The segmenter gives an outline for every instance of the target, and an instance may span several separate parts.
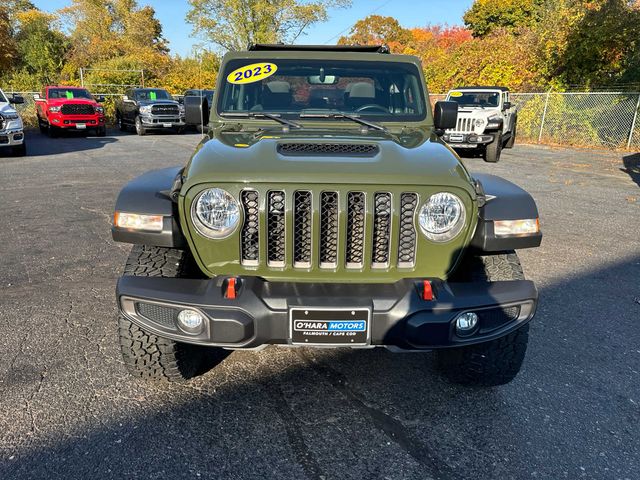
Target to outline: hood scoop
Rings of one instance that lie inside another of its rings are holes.
[[[379,146],[375,144],[349,143],[332,143],[319,142],[315,143],[278,143],[277,150],[281,155],[288,156],[330,156],[353,157],[375,157],[379,152]]]

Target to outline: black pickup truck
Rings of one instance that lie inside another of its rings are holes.
[[[171,129],[180,134],[185,128],[184,108],[166,90],[157,88],[136,88],[128,90],[116,106],[116,119],[121,131],[127,131],[133,127],[138,135],[145,135],[148,130]]]
[[[213,103],[214,90],[210,89],[190,89],[185,92],[182,101],[185,112],[185,122],[187,126],[195,127],[199,132],[203,132],[209,121],[210,108]]]

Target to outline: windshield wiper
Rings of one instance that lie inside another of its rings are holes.
[[[343,113],[311,114],[312,113],[304,114],[304,113],[299,116],[301,118],[317,118],[340,119],[346,119],[367,127],[373,129],[385,132],[388,130],[383,126],[376,123],[365,120],[357,116]]]
[[[303,128],[302,125],[292,121],[284,119],[278,114],[272,114],[260,112],[225,112],[220,114],[220,115],[224,117],[247,118],[266,118],[277,122],[284,125],[294,128],[299,129]]]

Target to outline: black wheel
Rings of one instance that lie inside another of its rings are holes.
[[[185,127],[176,127],[175,126],[174,131],[176,134],[180,134],[184,133],[185,129]]]
[[[136,133],[140,136],[144,136],[146,133],[146,129],[143,127],[142,122],[140,116],[136,116],[135,121],[135,127]]]
[[[506,384],[513,380],[520,370],[525,356],[528,341],[529,325],[527,324],[506,336],[495,340],[479,344],[437,351],[438,366],[441,371],[451,382],[464,385],[487,386],[494,386]],[[461,273],[457,276],[457,280],[470,281],[495,281],[518,280],[524,279],[523,271],[516,253],[512,251],[503,254],[477,257],[468,257],[459,268]]]
[[[47,127],[47,134],[50,138],[54,138],[58,137],[59,133],[58,127],[56,127],[50,124],[48,124]]]
[[[222,348],[211,348],[177,342],[147,332],[120,314],[118,318],[120,348],[125,365],[130,374],[141,379],[181,382],[202,374],[220,362],[227,354]],[[134,245],[125,266],[124,275],[137,276],[172,277],[192,277],[198,274],[192,258],[187,252],[175,249],[138,245]]]
[[[14,156],[20,156],[18,157],[26,156],[27,153],[26,142],[25,140],[21,145],[13,147],[12,152]]]
[[[48,124],[45,122],[38,116],[37,118],[38,122],[39,129],[41,134],[47,134],[48,132]]]
[[[497,163],[500,158],[502,147],[502,134],[499,132],[497,132],[493,141],[486,146],[483,154],[483,158],[485,162],[492,163]]]
[[[123,118],[119,115],[118,115],[116,120],[120,131],[123,132],[127,132],[128,130],[127,126],[124,121]]]
[[[504,148],[508,148],[509,149],[513,148],[514,144],[515,144],[517,128],[517,122],[514,122],[511,133],[510,137],[506,143]]]
[[[96,129],[96,134],[98,137],[102,137],[106,136],[106,128],[105,126],[101,126]]]
[[[206,131],[206,127],[204,125],[200,124],[199,124],[195,126],[197,132],[200,133],[205,133]]]

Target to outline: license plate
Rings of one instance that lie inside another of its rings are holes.
[[[291,340],[293,344],[318,345],[334,345],[338,346],[357,345],[365,345],[369,343],[370,316],[370,310],[359,308],[330,309],[308,308],[290,308],[290,326]]]
[[[170,123],[163,123],[163,127],[168,128],[172,127],[172,124]]]
[[[452,142],[462,142],[464,138],[464,136],[462,135],[450,135],[449,137],[449,141]]]
[[[80,129],[81,130],[86,129],[86,124],[81,123],[77,123],[76,125],[76,129]]]

